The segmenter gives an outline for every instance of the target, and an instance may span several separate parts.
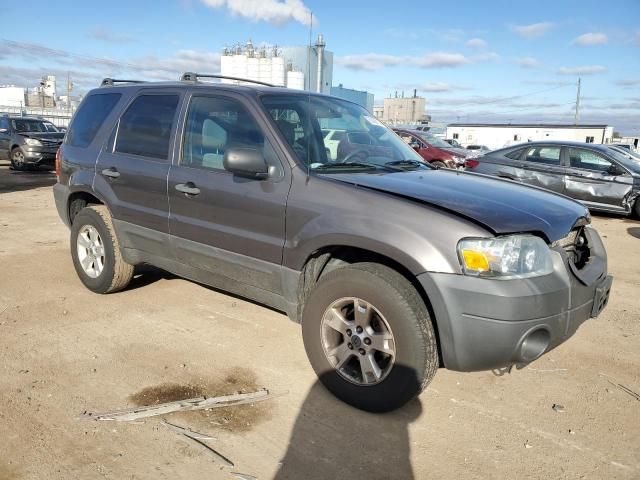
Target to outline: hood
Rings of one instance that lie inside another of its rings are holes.
[[[359,174],[329,175],[335,180],[413,199],[444,210],[450,211],[481,225],[496,235],[524,232],[541,232],[550,243],[565,237],[580,218],[589,218],[588,210],[581,204],[566,197],[548,191],[478,174],[443,170],[430,170],[375,174]]]
[[[51,141],[60,142],[64,138],[65,132],[21,132],[20,135],[24,137],[37,139],[47,141]]]

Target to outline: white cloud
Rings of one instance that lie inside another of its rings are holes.
[[[413,60],[413,64],[422,68],[438,68],[455,67],[471,63],[470,59],[464,55],[459,53],[435,52]]]
[[[579,36],[572,41],[573,45],[584,46],[588,46],[603,45],[608,43],[608,38],[606,34],[598,32],[590,32]]]
[[[558,70],[557,74],[568,75],[589,75],[603,73],[607,71],[606,67],[599,65],[590,65],[588,66],[566,67],[562,67]]]
[[[111,43],[128,43],[133,41],[133,37],[128,34],[119,33],[108,30],[101,26],[95,26],[89,33],[92,38],[106,42]]]
[[[467,46],[473,48],[485,48],[489,45],[488,44],[484,39],[478,38],[471,38],[473,39],[469,39],[466,43]]]
[[[640,87],[640,78],[635,78],[633,79],[625,79],[617,81],[616,80],[616,84],[625,88],[638,87]]]
[[[545,34],[555,26],[555,24],[551,22],[542,22],[526,25],[514,25],[509,28],[520,36],[527,39],[539,37]]]
[[[483,53],[470,57],[460,53],[444,52],[433,52],[421,56],[413,57],[371,53],[350,55],[335,58],[336,63],[350,69],[355,70],[376,71],[386,67],[405,66],[422,68],[426,69],[449,68],[454,68],[469,64],[476,63],[490,62],[498,60],[499,56],[494,52]]]
[[[523,68],[538,68],[540,65],[540,61],[533,57],[519,57],[514,60],[516,64]]]
[[[424,92],[435,93],[450,92],[460,90],[468,90],[468,87],[464,87],[450,84],[443,82],[428,82],[421,85],[416,86],[418,90]]]
[[[232,15],[246,18],[255,21],[263,21],[278,25],[283,25],[291,21],[294,21],[308,26],[310,22],[311,10],[300,0],[200,0],[207,6],[213,8],[226,8]],[[314,24],[318,22],[314,17]]]

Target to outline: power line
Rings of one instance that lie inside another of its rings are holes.
[[[473,101],[463,103],[459,103],[455,105],[456,107],[473,105],[477,106],[486,105],[490,105],[510,101],[515,99],[524,98],[555,90],[569,86],[574,85],[571,83],[566,83],[546,89],[528,93],[499,99],[491,100],[483,102]]]

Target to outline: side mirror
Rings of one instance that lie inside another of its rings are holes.
[[[617,165],[613,164],[608,168],[607,173],[614,176],[622,175],[626,172],[620,167]]]
[[[229,171],[236,175],[243,177],[261,180],[267,178],[269,171],[262,152],[255,148],[245,147],[235,147],[227,150],[224,155],[223,164],[225,170]]]

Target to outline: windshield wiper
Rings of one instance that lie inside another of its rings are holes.
[[[379,165],[374,163],[370,163],[358,161],[359,162],[337,162],[322,164],[312,169],[315,170],[321,170],[337,168],[345,168],[343,167],[352,168],[370,168],[381,169],[391,171],[403,171],[403,169],[396,167],[391,166],[387,164],[383,165]]]
[[[408,159],[404,160],[399,160],[385,163],[386,166],[412,166],[418,168],[424,165],[423,163],[415,160],[411,160]]]

